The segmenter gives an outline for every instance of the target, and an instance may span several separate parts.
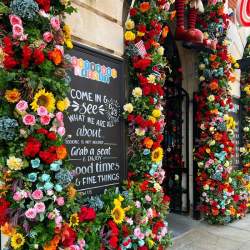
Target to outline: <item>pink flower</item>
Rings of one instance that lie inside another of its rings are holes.
[[[53,34],[50,32],[45,32],[43,35],[43,39],[46,43],[50,43],[53,39]]]
[[[59,225],[61,224],[63,219],[62,220],[62,216],[58,216],[55,218],[55,222],[58,226]]]
[[[20,100],[16,105],[16,109],[20,112],[22,112],[26,111],[28,107],[28,103],[26,101],[22,100]]]
[[[26,114],[23,118],[23,123],[26,125],[30,125],[31,126],[35,125],[36,119],[35,121],[35,116],[30,114]]]
[[[85,245],[86,247],[86,243],[84,239],[80,239],[82,240],[78,240],[78,243],[81,249],[81,250],[84,249]]]
[[[143,240],[145,236],[144,235],[141,231],[140,228],[136,227],[134,230],[134,236],[137,238],[142,240],[142,238]]]
[[[51,119],[49,115],[45,115],[45,116],[40,117],[40,121],[42,125],[48,125],[50,123]]]
[[[53,190],[48,190],[47,193],[48,196],[52,196],[54,194]]]
[[[151,198],[148,194],[147,196],[146,194],[145,199],[147,202],[151,202],[152,199]]]
[[[62,112],[58,112],[57,114],[56,112],[56,119],[57,119],[59,123],[63,122],[64,117]]]
[[[16,191],[18,192],[15,192],[14,196],[13,194],[13,198],[15,201],[19,201],[22,200],[22,196],[20,192]]]
[[[9,15],[10,22],[12,26],[17,25],[21,25],[22,27],[22,21],[20,17],[15,15]]]
[[[62,197],[58,197],[56,200],[56,201],[58,205],[59,206],[63,206],[64,204],[64,198]]]
[[[136,208],[140,208],[141,206],[141,205],[140,201],[136,201],[135,204]]]
[[[48,217],[49,220],[53,220],[55,216],[55,214],[51,212],[50,212],[47,217]]]
[[[35,204],[34,209],[35,209],[37,213],[43,213],[45,210],[45,204],[43,202],[39,202]]]
[[[35,190],[32,194],[32,198],[36,200],[39,200],[43,198],[43,192],[40,190],[39,189]]]
[[[71,245],[69,248],[69,250],[80,250],[80,247],[77,245]]]
[[[57,132],[60,136],[64,136],[66,131],[65,132],[65,128],[63,127],[59,127],[57,131]]]
[[[60,29],[60,21],[58,17],[52,17],[50,21],[50,23],[53,29],[57,31]]]
[[[29,219],[35,219],[37,214],[37,212],[35,208],[30,208],[25,212],[25,216]]]
[[[12,27],[13,37],[15,39],[19,38],[23,36],[23,32],[24,30],[22,26],[18,24],[17,24]]]
[[[43,106],[39,106],[39,108],[37,110],[37,114],[40,116],[46,116],[48,113],[47,109]]]

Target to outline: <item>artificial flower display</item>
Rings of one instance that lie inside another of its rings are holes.
[[[201,201],[200,208],[208,222],[214,224],[225,224],[231,222],[236,219],[242,218],[247,212],[247,192],[245,185],[244,175],[241,171],[235,170],[233,164],[234,150],[233,135],[234,137],[235,122],[233,118],[230,114],[235,109],[229,90],[229,82],[234,80],[232,76],[235,63],[227,49],[227,43],[225,43],[225,38],[229,22],[228,17],[223,10],[224,6],[224,1],[216,1],[216,4],[208,6],[204,14],[199,17],[202,30],[212,37],[216,37],[217,41],[216,50],[211,53],[204,52],[200,54],[199,71],[200,77],[199,92],[195,98],[197,102],[197,107],[196,120],[198,125],[199,135],[199,143],[196,145],[195,158],[198,168],[198,172],[197,181],[201,196]]]
[[[0,170],[0,219],[1,231],[10,237],[4,249],[13,250],[105,250],[146,249],[164,250],[172,243],[165,216],[169,206],[169,197],[165,196],[161,186],[164,176],[164,172],[161,167],[163,152],[161,145],[163,138],[162,132],[165,124],[162,108],[163,85],[165,80],[164,68],[167,64],[163,56],[165,50],[159,45],[166,37],[168,28],[165,22],[172,18],[173,14],[168,12],[171,2],[166,0],[136,1],[134,7],[130,12],[130,20],[126,22],[125,44],[131,70],[131,82],[134,86],[128,103],[124,105],[124,116],[128,120],[131,143],[129,151],[129,176],[121,188],[107,190],[100,196],[90,197],[81,195],[72,184],[73,174],[64,140],[65,130],[63,117],[70,104],[67,97],[70,85],[66,58],[64,56],[64,46],[72,48],[70,27],[64,22],[63,15],[72,13],[74,9],[68,0],[53,1],[49,0],[13,0],[1,2],[0,19],[1,24],[0,53]],[[145,49],[144,54],[136,48],[137,42],[143,42]],[[161,29],[165,30],[161,37]]]

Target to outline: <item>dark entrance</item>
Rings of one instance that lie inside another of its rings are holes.
[[[165,108],[166,124],[164,132],[164,154],[163,167],[166,172],[166,177],[163,184],[165,193],[171,197],[170,209],[172,212],[179,213],[189,213],[190,204],[189,195],[189,116],[189,95],[182,87],[182,76],[181,65],[176,45],[172,36],[169,36],[165,44],[165,48],[166,56],[173,70],[170,76],[165,83]]]

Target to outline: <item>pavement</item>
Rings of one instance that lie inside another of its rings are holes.
[[[195,221],[188,217],[174,214],[170,214],[168,219],[169,225],[169,230],[172,231],[174,237],[173,246],[169,249],[174,250],[250,250],[250,214],[241,220],[235,222],[225,226],[221,226],[209,225],[203,221]]]

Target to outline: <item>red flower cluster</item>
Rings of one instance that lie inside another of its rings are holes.
[[[82,207],[80,212],[78,213],[79,221],[82,222],[90,221],[95,220],[96,216],[96,213],[94,209],[92,208]]]
[[[10,205],[11,204],[2,197],[0,197],[0,226],[4,225],[7,221],[7,211]]]
[[[49,12],[50,8],[50,0],[36,0],[36,1],[41,9],[42,9],[46,12]]]
[[[4,51],[6,55],[5,55],[3,63],[5,68],[5,69],[9,70],[15,68],[18,64],[19,63],[15,60],[14,55],[13,44],[10,38],[6,36],[6,37],[3,38],[3,42],[4,46],[3,47],[3,51]]]
[[[76,232],[67,224],[64,224],[62,228],[61,236],[62,238],[61,240],[64,247],[67,247],[65,248],[72,246],[76,240],[77,236]]]
[[[40,151],[42,145],[40,141],[35,138],[31,136],[27,139],[26,145],[24,149],[24,155],[25,157],[29,157],[34,158]]]

